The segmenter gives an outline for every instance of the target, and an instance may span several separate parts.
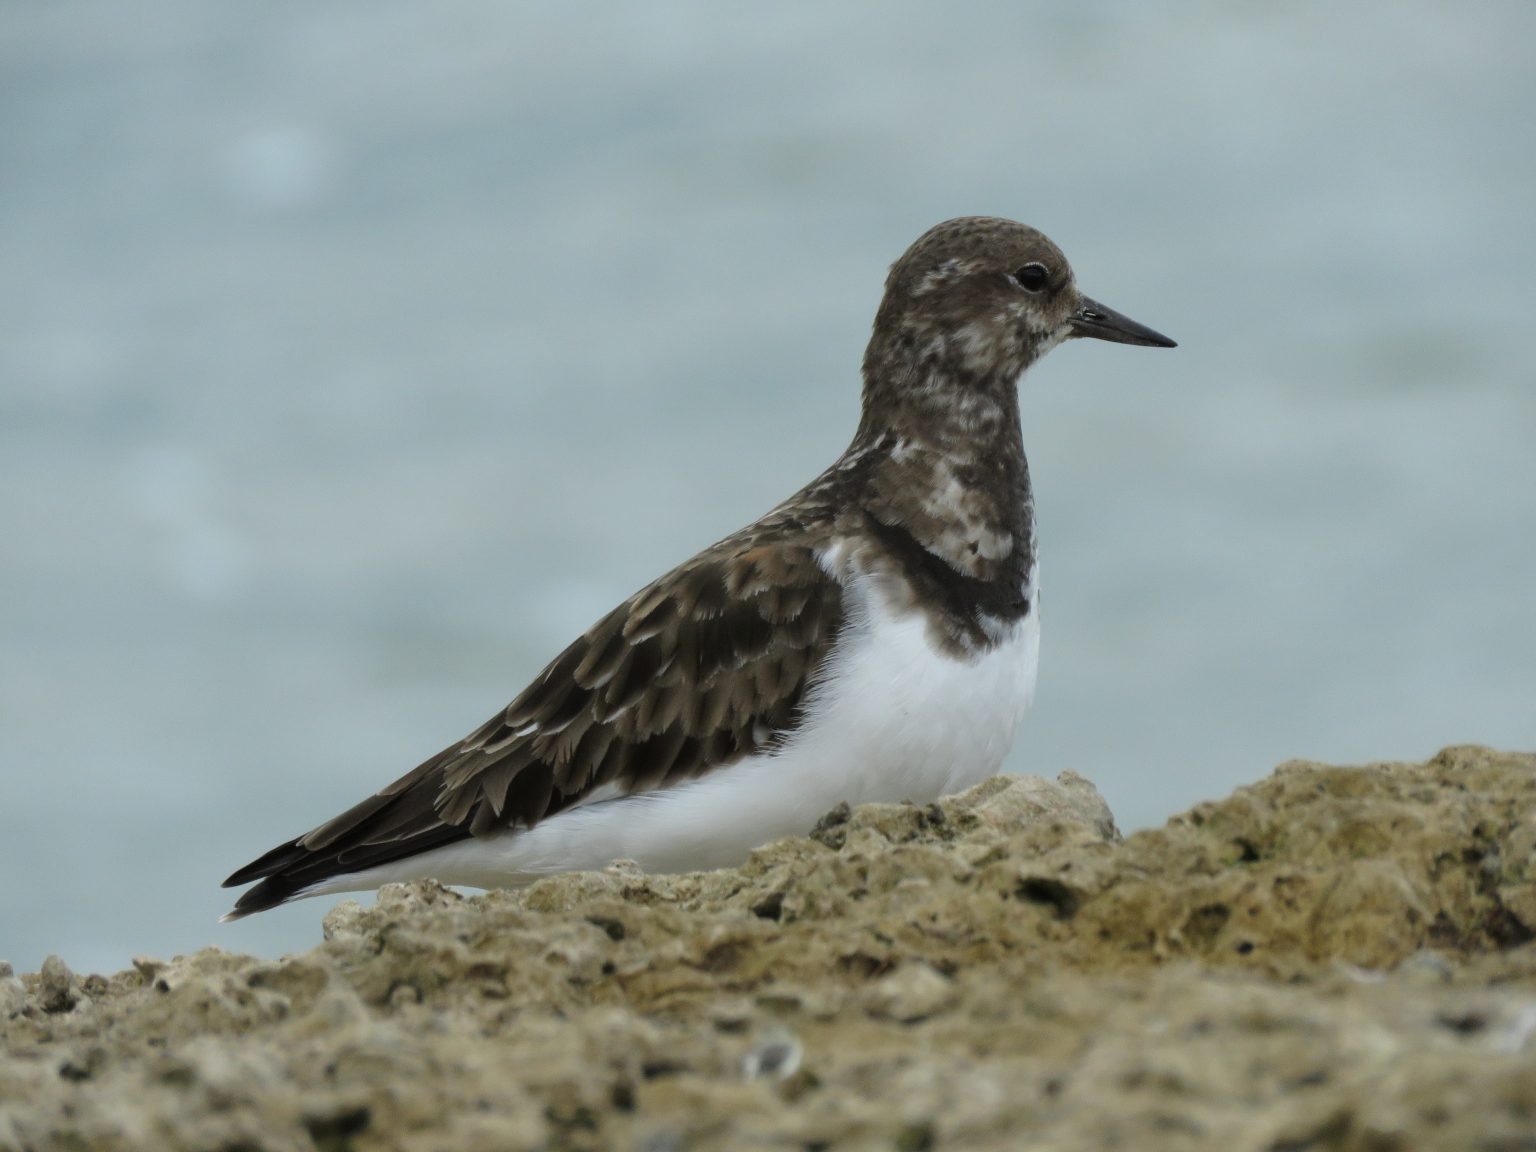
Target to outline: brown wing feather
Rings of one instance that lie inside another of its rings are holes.
[[[560,654],[516,699],[479,729],[340,816],[267,854],[230,877],[226,886],[267,878],[236,905],[238,916],[270,906],[329,876],[376,866],[453,840],[529,827],[611,784],[628,793],[664,787],[702,775],[782,739],[797,723],[806,693],[844,620],[841,590],[819,567],[814,549],[806,543],[759,545],[749,540],[725,542],[636,593]]]

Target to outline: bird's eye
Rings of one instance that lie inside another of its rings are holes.
[[[1042,290],[1049,284],[1049,273],[1045,266],[1039,263],[1030,263],[1017,270],[1013,275],[1018,284],[1027,291],[1034,293]]]

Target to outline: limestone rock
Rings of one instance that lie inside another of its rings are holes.
[[[628,866],[547,879],[524,890],[465,896],[430,883],[385,887],[375,903],[345,902],[324,918],[324,940],[308,953],[271,962],[210,949],[168,961],[140,958],[118,975],[76,977],[57,957],[22,978],[0,967],[0,1151],[50,1152],[137,1149],[676,1149],[799,1148],[1328,1149],[1339,1152],[1529,1148],[1536,1118],[1536,757],[1453,747],[1426,763],[1342,768],[1290,763],[1263,781],[1122,840],[1103,802],[1081,776],[999,778],[935,805],[877,805],[830,814],[813,835],[766,844],[739,868],[685,876],[647,876]]]

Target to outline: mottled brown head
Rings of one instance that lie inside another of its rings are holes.
[[[1083,296],[1063,253],[1038,230],[1006,219],[967,216],[939,224],[920,237],[892,267],[866,359],[866,376],[911,377],[916,367],[926,379],[934,367],[978,382],[1013,381],[1036,359],[1066,338],[1090,337],[1132,344],[1172,347],[1174,342]]]

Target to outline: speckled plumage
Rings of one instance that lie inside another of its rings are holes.
[[[933,660],[977,667],[1017,632],[1036,602],[1033,502],[1020,427],[1016,384],[1024,369],[1062,340],[1080,334],[1145,345],[1172,343],[1081,296],[1061,251],[1036,230],[998,218],[961,218],[930,229],[892,266],[863,365],[863,415],[848,451],[818,478],[756,522],[698,554],[619,605],[550,663],[528,688],[486,724],[353,808],[238,870],[225,884],[259,883],[239,898],[233,918],[303,895],[382,882],[466,856],[464,841],[483,840],[496,860],[515,858],[516,838],[579,814],[588,828],[592,807],[647,800],[646,815],[705,776],[712,778],[711,805],[733,772],[762,779],[814,738],[811,704],[834,698],[827,677],[849,674],[835,655],[861,630],[920,620]],[[973,765],[906,776],[893,764],[892,780],[932,790],[966,778]],[[517,882],[526,872],[456,866],[446,877],[466,883]],[[1033,684],[1033,641],[1027,678],[1007,679],[1003,696],[1020,695],[1019,712]],[[994,771],[1003,751],[989,735],[984,769]],[[601,858],[601,846],[569,856],[575,862]],[[800,808],[786,803],[784,824],[804,820]],[[771,818],[753,825],[755,835],[778,827]],[[829,769],[817,762],[818,794]],[[855,798],[881,794],[865,782]],[[1010,741],[1014,716],[997,730]],[[714,863],[714,844],[699,856]],[[679,854],[657,851],[669,865]]]

